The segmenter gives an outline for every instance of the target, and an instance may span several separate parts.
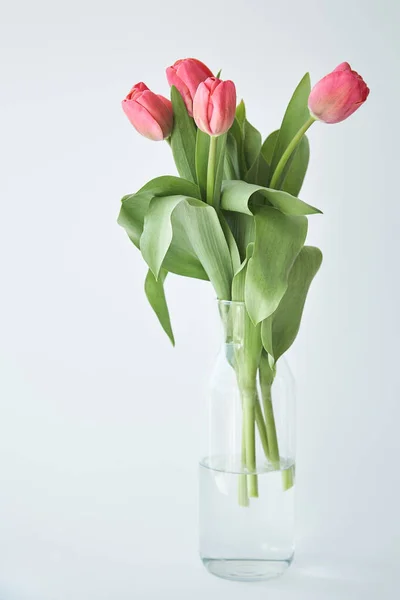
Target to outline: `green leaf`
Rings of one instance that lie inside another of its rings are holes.
[[[173,235],[173,231],[171,219],[173,211],[186,197],[182,195],[175,195],[171,196],[155,197],[151,200],[148,212],[145,217],[144,227],[140,242],[140,249],[144,259],[153,273],[156,279],[158,279],[159,272],[172,241]]]
[[[216,77],[215,75],[216,79],[219,79],[221,75],[222,71],[222,69],[220,69],[216,75]]]
[[[164,259],[168,256],[176,231],[185,232],[191,248],[214,287],[220,299],[230,299],[231,283],[233,275],[232,262],[228,246],[216,212],[214,208],[197,199],[181,196],[153,197],[145,221],[144,228],[140,243],[140,247],[144,258],[157,279],[161,266],[172,270],[171,266],[167,267]]]
[[[294,196],[298,195],[301,189],[308,166],[310,152],[308,138],[304,135],[298,146],[293,153],[285,169],[281,185],[281,189],[289,193]],[[279,134],[279,129],[270,134],[263,144],[261,152],[268,164],[271,164],[275,147]],[[270,183],[268,178],[267,183]]]
[[[199,192],[198,186],[192,182],[180,177],[170,176],[160,176],[146,183],[138,192],[138,194],[151,194],[151,196],[162,196],[181,195],[185,195],[201,199]]]
[[[239,124],[242,131],[243,131],[245,121],[246,117],[246,113],[245,104],[243,100],[241,100],[236,109],[236,118]]]
[[[268,164],[271,165],[274,152],[279,133],[279,130],[275,130],[267,137],[262,146],[261,151],[262,154]]]
[[[319,269],[322,262],[322,252],[316,247],[304,246],[298,255],[290,271],[288,281],[288,287],[282,299],[275,312],[262,323],[262,338],[264,348],[276,361],[287,351],[294,341],[298,333],[308,291],[312,281]]]
[[[321,213],[320,210],[281,190],[277,190],[256,185],[241,181],[228,180],[223,182],[221,201],[221,207],[223,210],[239,212],[249,215],[253,214],[255,205],[259,204],[260,197],[265,198],[270,205],[275,207],[284,214],[296,216]]]
[[[226,154],[226,158],[225,179],[240,179],[240,170],[238,154],[238,149],[236,139],[232,133],[228,131],[227,141]]]
[[[214,186],[214,193],[213,204],[217,209],[220,204],[221,190],[224,171],[225,160],[226,150],[226,146],[227,134],[219,135],[217,139],[216,156],[216,164]]]
[[[253,254],[254,248],[254,244],[250,243],[247,248],[246,252],[246,256],[244,260],[235,274],[233,279],[232,286],[232,301],[237,302],[244,302],[245,298],[245,285],[247,270],[248,259],[249,260]]]
[[[234,236],[230,228],[224,215],[219,210],[218,214],[219,220],[227,242],[231,258],[233,271],[235,273],[240,266],[241,259],[236,241]]]
[[[162,268],[159,277],[157,281],[150,269],[148,272],[145,281],[145,293],[150,304],[157,316],[162,327],[173,345],[175,345],[174,335],[172,330],[169,312],[164,291],[164,282],[168,272]]]
[[[281,185],[281,189],[289,193],[294,196],[298,195],[301,189],[306,173],[308,167],[310,152],[308,138],[304,135],[298,146],[295,150],[290,159],[284,172]]]
[[[262,140],[261,135],[257,129],[246,120],[244,121],[243,140],[243,148],[245,161],[247,170],[251,168],[251,167],[257,159],[260,153],[261,149]]]
[[[171,98],[174,114],[174,125],[171,137],[171,146],[176,166],[181,177],[196,183],[196,166],[195,162],[196,140],[196,128],[193,120],[188,114],[184,101],[175,86],[171,87]]]
[[[308,98],[311,90],[310,77],[308,72],[300,82],[295,91],[288,105],[282,122],[276,142],[271,163],[271,173],[273,173],[282,155],[295,135],[311,116],[308,107]]]
[[[178,222],[174,228],[172,240],[167,253],[163,262],[165,268],[169,271],[179,275],[199,279],[208,280],[208,277],[194,252],[187,231]],[[153,197],[149,194],[145,193],[139,193],[126,196],[122,199],[122,204],[118,222],[126,231],[129,237],[136,247],[140,248],[140,240],[143,230],[145,217],[149,209],[150,203]],[[176,178],[179,181],[184,182],[186,181]]]
[[[269,175],[269,166],[261,152],[260,153],[250,169],[247,172],[244,178],[246,182],[264,186],[268,185]]]
[[[262,206],[255,209],[255,223],[256,231],[253,257],[249,261],[246,280],[245,299],[248,312],[254,324],[256,324],[270,316],[277,308],[288,286],[288,279],[290,270],[298,254],[303,246],[307,232],[307,219],[301,216],[297,217],[285,215],[272,207]]]
[[[232,155],[232,142],[228,141],[228,152],[234,164],[237,163],[239,170],[239,177],[237,178],[242,178],[246,172],[247,168],[244,154],[244,150],[243,135],[242,127],[237,118],[236,117],[228,133],[228,138],[232,137],[235,141],[236,145],[236,159],[235,161]]]
[[[231,296],[231,286],[233,275],[233,268],[229,248],[222,229],[217,213],[213,207],[197,200],[188,197],[185,202],[178,207],[179,217],[189,236],[194,250],[216,292],[218,299],[229,300]]]
[[[210,136],[198,129],[197,131],[196,144],[196,171],[198,184],[200,191],[201,195],[201,199],[206,200],[207,175],[208,167],[208,160],[210,141]],[[192,194],[187,194],[191,196],[196,197],[196,196]]]
[[[131,240],[138,249],[140,245],[140,240],[143,230],[144,219],[149,207],[152,196],[145,193],[126,195],[122,199],[120,213],[118,219],[118,224],[124,228]]]
[[[253,216],[236,212],[231,212],[225,211],[224,215],[227,222],[236,242],[237,247],[239,251],[240,259],[243,260],[246,254],[246,250],[249,244],[254,241],[255,231],[255,225]]]

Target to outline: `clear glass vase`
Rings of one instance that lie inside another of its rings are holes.
[[[223,343],[213,371],[209,393],[207,442],[200,464],[199,509],[200,556],[207,570],[217,576],[233,580],[258,581],[282,574],[292,562],[294,549],[295,410],[294,380],[287,363],[281,357],[275,369],[262,349],[260,328],[255,328],[250,321],[243,303],[219,301],[219,310],[223,326]]]

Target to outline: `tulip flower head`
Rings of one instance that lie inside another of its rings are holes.
[[[154,141],[159,141],[163,140],[169,136],[172,130],[173,124],[173,112],[171,102],[166,98],[160,95],[153,93],[142,81],[134,86],[126,97],[122,102],[122,107],[127,117],[138,132],[145,137]]]
[[[211,136],[218,136],[223,134],[229,130],[232,125],[235,118],[236,104],[236,90],[235,85],[231,80],[223,81],[214,77],[210,77],[200,84],[195,95],[193,103],[193,114],[196,124],[200,130]]]
[[[363,79],[357,72],[353,71],[348,63],[344,62],[318,82],[311,91],[308,102],[309,109],[312,116],[319,120],[329,124],[337,123],[343,121],[356,111],[366,100],[370,91]]]
[[[175,86],[180,93],[185,103],[187,109],[190,116],[193,116],[193,99],[200,83],[213,75],[209,68],[199,60],[191,58],[177,60],[172,66],[167,68],[166,73],[168,82],[170,86]]]

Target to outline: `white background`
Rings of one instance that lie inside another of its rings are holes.
[[[93,600],[217,598],[341,599],[394,598],[397,594],[394,572],[400,557],[399,488],[399,426],[398,275],[400,199],[398,194],[399,6],[395,0],[360,0],[267,2],[263,0],[138,2],[72,0],[65,2],[4,2],[0,11],[1,286],[0,341],[0,600]],[[239,95],[246,98],[249,118],[266,134],[278,126],[288,99],[306,69],[314,82],[345,59],[364,76],[372,91],[367,103],[349,120],[337,126],[314,125],[311,131],[312,160],[302,197],[325,212],[310,219],[310,241],[322,247],[326,259],[310,295],[300,335],[289,357],[298,385],[297,562],[283,579],[261,585],[235,584],[215,579],[204,571],[196,555],[197,463],[201,453],[203,389],[217,350],[218,332],[213,290],[205,283],[171,277],[166,287],[178,346],[172,349],[146,302],[142,288],[146,269],[140,255],[116,223],[121,195],[134,191],[152,177],[176,172],[167,145],[152,143],[137,135],[121,111],[120,102],[135,81],[143,80],[158,93],[168,94],[164,68],[185,55],[197,57],[236,82]]]

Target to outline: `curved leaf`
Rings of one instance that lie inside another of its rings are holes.
[[[305,241],[308,223],[306,218],[301,216],[295,217],[285,215],[269,206],[256,207],[255,214],[255,222],[256,232],[253,256],[249,261],[246,280],[245,297],[246,306],[252,321],[256,324],[270,316],[277,308],[288,286],[288,278],[290,270]]]
[[[173,238],[173,231],[171,219],[173,212],[177,205],[186,197],[182,195],[174,195],[172,196],[154,197],[150,203],[149,209],[145,217],[144,223],[144,227],[140,242],[140,249],[144,259],[157,279],[162,265]]]
[[[262,323],[262,338],[264,348],[276,361],[287,351],[294,341],[298,333],[308,291],[312,281],[319,269],[322,262],[322,253],[317,247],[304,246],[298,255],[290,271],[288,281],[288,287],[276,311]]]
[[[307,204],[299,199],[281,190],[271,189],[241,181],[229,180],[223,183],[223,189],[221,199],[221,208],[225,210],[243,213],[249,215],[253,215],[254,207],[250,208],[250,202],[255,194],[263,196],[270,204],[286,215],[298,216],[310,214],[317,214],[322,212],[320,210]]]
[[[255,227],[253,215],[251,216],[242,213],[225,211],[224,216],[227,222],[235,240],[239,251],[240,259],[244,261],[248,244],[254,241]]]
[[[233,271],[234,273],[239,269],[241,260],[239,250],[234,236],[232,232],[224,215],[219,210],[218,214],[219,220],[227,242],[230,253],[232,264]]]
[[[158,177],[146,183],[137,193],[141,194],[145,193],[154,196],[160,196],[183,195],[201,199],[199,193],[199,189],[197,185],[192,182],[180,177],[170,176],[167,175]]]
[[[233,279],[232,286],[232,301],[237,302],[244,302],[245,298],[245,285],[247,270],[248,261],[253,254],[254,248],[254,244],[250,243],[247,248],[246,253],[246,257],[235,274]]]
[[[188,113],[184,102],[179,92],[175,86],[171,86],[171,98],[174,114],[174,124],[171,136],[171,147],[176,165],[180,176],[192,182],[196,183],[195,149],[196,147],[196,128],[193,120]]]
[[[157,281],[150,269],[148,272],[145,281],[145,290],[146,296],[150,304],[157,316],[162,327],[168,336],[173,346],[175,345],[174,335],[172,330],[169,312],[165,296],[164,287],[164,282],[168,272],[162,268],[159,277]]]
[[[117,223],[124,228],[131,240],[138,249],[140,245],[140,240],[143,230],[144,219],[149,207],[152,196],[144,193],[127,195],[123,197],[120,212]]]
[[[165,260],[170,251],[170,246],[177,231],[185,231],[193,253],[197,258],[207,276],[213,285],[219,298],[229,300],[231,292],[231,283],[233,275],[232,262],[228,246],[216,212],[214,208],[197,199],[180,195],[167,197],[154,197],[151,201],[140,243],[141,253],[157,279],[161,266],[172,270]]]
[[[271,173],[273,173],[282,155],[295,135],[311,116],[308,107],[308,98],[311,90],[310,77],[307,72],[298,85],[289,103],[284,116],[275,145],[271,162]]]
[[[184,228],[180,227],[178,223],[174,229],[172,240],[164,260],[164,266],[167,270],[179,275],[205,280],[209,279],[208,278],[191,245],[187,232]],[[140,249],[140,240],[143,230],[145,217],[149,209],[150,203],[153,197],[149,194],[143,193],[139,193],[123,197],[120,213],[118,218],[118,222],[126,231],[129,237],[136,247]]]

